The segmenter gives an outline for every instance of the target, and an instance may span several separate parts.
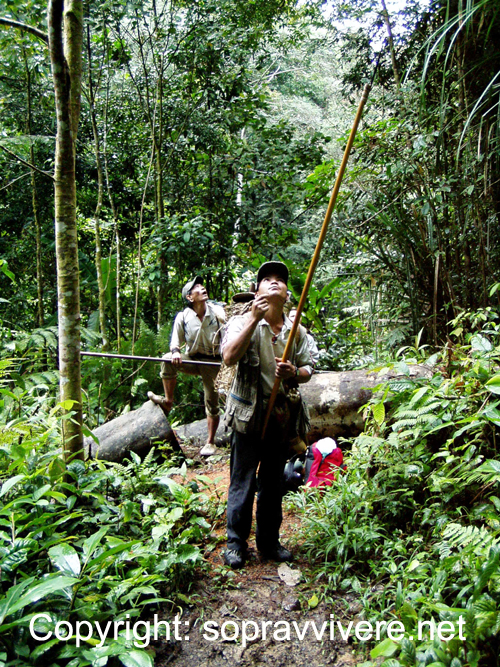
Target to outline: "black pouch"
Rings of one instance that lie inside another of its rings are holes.
[[[312,447],[310,446],[306,449],[305,458],[304,482],[307,483],[314,460],[314,455],[312,451]]]
[[[304,454],[294,456],[288,460],[285,466],[283,476],[283,486],[284,488],[283,493],[290,491],[294,492],[298,490],[300,486],[304,484]]]

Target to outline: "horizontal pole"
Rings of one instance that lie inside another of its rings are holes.
[[[80,352],[81,356],[85,356],[107,358],[133,360],[148,361],[172,363],[172,360],[159,357],[151,357],[131,355],[125,355],[105,353],[88,352]],[[182,360],[182,364],[195,364],[209,366],[220,366],[221,362],[213,362],[193,360]]]

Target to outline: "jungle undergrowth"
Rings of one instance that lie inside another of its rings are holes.
[[[340,475],[335,485],[320,492],[297,493],[293,499],[303,518],[303,548],[314,565],[314,574],[324,600],[331,602],[340,592],[357,592],[363,608],[361,618],[371,622],[397,620],[403,623],[406,636],[399,642],[386,637],[382,642],[367,644],[371,651],[364,667],[374,666],[383,657],[382,667],[417,666],[449,667],[498,665],[500,622],[500,465],[497,448],[500,419],[500,327],[497,313],[488,308],[480,313],[463,314],[456,320],[450,342],[432,358],[432,378],[412,379],[407,364],[422,361],[426,355],[418,338],[413,346],[402,348],[394,365],[402,375],[376,387],[370,402],[365,406],[366,428],[352,443],[345,441],[347,472]],[[417,640],[417,624],[423,620],[458,622],[460,615],[465,618],[465,640],[441,641],[427,633]],[[366,643],[357,648],[367,650]]]
[[[54,638],[42,643],[35,641],[29,631],[31,621],[39,613],[49,614],[50,620],[39,618],[32,623],[32,628],[40,637],[53,633],[58,622],[90,621],[105,626],[108,621],[136,621],[168,609],[177,614],[199,570],[207,566],[202,555],[223,512],[205,492],[206,482],[202,475],[187,483],[185,465],[179,466],[174,459],[165,460],[153,449],[143,461],[132,451],[129,460],[119,464],[100,461],[65,463],[54,445],[58,438],[57,413],[49,421],[22,419],[2,425],[0,432],[0,557],[1,579],[0,610],[0,662],[2,666],[50,664],[77,667],[113,665],[153,667],[154,649],[141,647],[124,629],[101,644],[93,637],[79,646],[74,636],[64,641]]]

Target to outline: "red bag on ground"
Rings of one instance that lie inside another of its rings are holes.
[[[330,486],[336,479],[336,474],[339,468],[343,467],[343,453],[332,438],[323,438],[311,446],[306,456],[307,461],[306,466],[306,471],[308,466],[307,463],[312,460],[305,484],[309,487]]]

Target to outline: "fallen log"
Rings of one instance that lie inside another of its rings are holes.
[[[300,386],[300,391],[309,409],[311,418],[311,430],[308,437],[312,441],[320,437],[353,437],[362,432],[364,424],[363,415],[358,411],[371,397],[371,389],[385,380],[405,377],[392,370],[383,374],[371,371],[358,370],[354,371],[318,373],[314,375],[308,383]],[[182,453],[179,443],[199,448],[206,442],[207,432],[207,423],[206,419],[177,427],[174,433],[163,410],[151,401],[147,401],[137,410],[129,412],[95,429],[94,433],[99,440],[98,446],[92,438],[85,438],[85,448],[90,458],[98,458],[110,461],[122,461],[131,450],[141,456],[145,456],[155,442],[170,443],[173,449]],[[410,367],[410,377],[432,377],[432,369],[423,365]],[[222,418],[216,436],[216,444],[220,446],[229,443],[230,433],[225,429]]]
[[[200,447],[207,441],[207,419],[203,419],[184,425],[175,428],[175,434],[182,444],[192,444],[193,446]],[[221,419],[216,434],[216,445],[218,446],[228,444],[230,439],[230,431],[226,430],[222,417]]]
[[[84,439],[84,447],[88,458],[97,458],[109,461],[117,462],[121,461],[132,451],[142,457],[146,455],[155,443],[169,443],[175,451],[182,453],[174,433],[162,409],[151,401],[147,401],[138,409],[124,414],[100,426],[92,431],[98,440],[98,445],[91,436]]]
[[[314,375],[308,383],[300,386],[302,396],[309,409],[311,420],[311,430],[308,438],[313,441],[320,437],[353,437],[362,432],[364,427],[364,418],[359,409],[368,402],[372,394],[371,389],[382,382],[398,378],[403,379],[408,377],[391,370],[381,374],[376,372],[364,370],[320,373]],[[432,377],[432,369],[424,365],[409,366],[411,379]]]
[[[372,394],[371,389],[382,382],[392,379],[408,377],[391,370],[382,374],[365,370],[338,372],[326,372],[314,374],[308,383],[300,385],[300,392],[309,409],[311,420],[310,441],[314,441],[320,437],[353,437],[362,432],[364,425],[363,415],[358,410],[368,402]],[[205,441],[207,430],[207,419],[176,427],[176,433],[181,442],[189,442],[200,447]],[[410,378],[424,377],[432,377],[432,369],[424,365],[410,366]],[[231,436],[224,428],[221,421],[217,434],[217,444],[226,444]]]

